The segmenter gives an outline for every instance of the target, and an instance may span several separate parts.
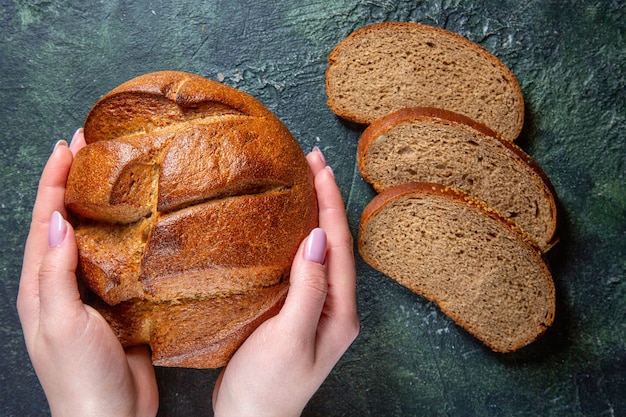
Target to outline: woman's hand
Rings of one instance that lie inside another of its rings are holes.
[[[81,302],[75,274],[78,254],[73,228],[65,219],[64,199],[66,182],[74,154],[85,144],[83,132],[78,130],[69,147],[63,140],[57,144],[42,174],[33,213],[30,232],[26,244],[17,305],[27,347],[32,363],[46,395],[53,416],[155,416],[158,408],[158,396],[156,380],[149,353],[145,346],[124,350],[107,323],[99,313]]]
[[[336,185],[333,172],[326,164],[321,152],[316,149],[306,157],[314,174],[319,208],[319,229],[315,229],[301,244],[292,265],[289,291],[284,305],[279,314],[260,325],[238,350],[218,378],[213,395],[214,410],[217,417],[236,416],[298,416],[358,334],[359,324],[356,307],[356,278],[352,240],[340,191]]]
[[[29,355],[47,397],[53,417],[78,415],[155,416],[158,408],[157,385],[149,354],[145,346],[124,350],[108,325],[99,313],[81,302],[76,280],[77,248],[72,226],[65,220],[64,198],[65,185],[74,154],[84,145],[84,136],[79,129],[69,147],[63,140],[57,144],[42,174],[25,252],[17,304]],[[290,290],[281,312],[261,325],[238,350],[218,379],[214,392],[214,407],[217,416],[239,416],[252,415],[293,416],[298,415],[358,334],[359,323],[356,311],[355,272],[352,241],[341,196],[331,169],[327,167],[322,154],[317,150],[306,156],[313,171],[318,198],[320,228],[313,231],[301,245],[292,265]]]

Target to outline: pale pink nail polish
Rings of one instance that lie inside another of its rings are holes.
[[[74,142],[79,133],[80,133],[84,130],[83,129],[82,127],[76,130],[70,142],[69,146],[71,147],[73,142]]]
[[[64,218],[58,211],[54,211],[51,216],[50,220],[49,231],[49,247],[51,248],[59,246],[63,241],[67,232],[67,225]]]
[[[323,263],[325,258],[327,246],[327,239],[326,234],[324,230],[320,228],[316,228],[311,231],[308,237],[306,242],[305,251],[304,255],[307,260],[321,264]]]
[[[64,140],[58,140],[55,144],[53,148],[53,152],[58,148],[56,147],[63,146],[67,146],[67,142]]]
[[[323,153],[319,147],[318,146],[314,146],[313,149],[313,151],[318,153],[319,154],[321,158],[325,165],[326,163],[326,159]]]

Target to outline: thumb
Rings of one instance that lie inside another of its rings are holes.
[[[326,251],[327,242],[325,230],[316,227],[302,243],[294,259],[290,275],[290,288],[280,315],[288,319],[291,329],[298,329],[304,337],[315,333],[328,291],[328,282],[324,262]]]
[[[63,312],[68,312],[69,308],[75,307],[77,302],[82,306],[76,278],[76,270],[78,258],[78,251],[73,228],[57,210],[51,214],[48,237],[48,249],[43,258],[39,271],[39,293],[40,307],[42,316],[53,315]]]

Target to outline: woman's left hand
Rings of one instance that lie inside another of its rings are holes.
[[[69,146],[63,141],[58,142],[42,173],[33,212],[31,226],[25,249],[17,306],[29,355],[47,398],[53,416],[155,416],[158,408],[158,393],[155,375],[148,350],[145,346],[124,350],[108,324],[98,312],[81,301],[75,273],[78,259],[78,251],[73,229],[65,219],[64,197],[65,186],[74,154],[85,144],[83,132],[78,130]]]

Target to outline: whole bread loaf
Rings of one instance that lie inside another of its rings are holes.
[[[415,292],[438,304],[442,311],[470,333],[497,352],[515,351],[533,341],[552,324],[555,311],[555,292],[551,274],[540,251],[518,227],[483,202],[455,189],[432,183],[407,183],[387,189],[375,197],[366,207],[362,215],[359,229],[358,250],[368,264]]]
[[[366,26],[355,31],[338,44],[329,55],[329,65],[326,72],[326,88],[328,105],[332,111],[342,118],[361,124],[368,124],[385,115],[401,108],[418,106],[442,108],[460,113],[488,126],[504,138],[511,141],[517,138],[522,128],[524,117],[524,102],[520,87],[513,73],[496,57],[479,45],[459,35],[440,28],[409,22],[384,22]]]
[[[554,244],[557,221],[557,212],[553,188],[544,172],[532,158],[511,142],[502,139],[490,129],[462,115],[445,110],[430,108],[405,108],[378,119],[366,128],[359,141],[357,155],[358,166],[363,178],[379,192],[387,188],[407,182],[434,182],[460,189],[486,202],[512,220],[533,237],[542,250],[547,250]]]
[[[149,343],[155,365],[203,368],[223,366],[241,343],[262,321],[278,312],[286,294],[290,265],[300,243],[317,224],[317,205],[311,173],[302,150],[287,128],[264,105],[243,92],[193,74],[167,71],[143,75],[121,85],[100,99],[89,113],[84,128],[87,145],[77,153],[67,181],[66,205],[73,217],[79,249],[79,275],[91,292],[90,302],[104,315],[124,346]]]

